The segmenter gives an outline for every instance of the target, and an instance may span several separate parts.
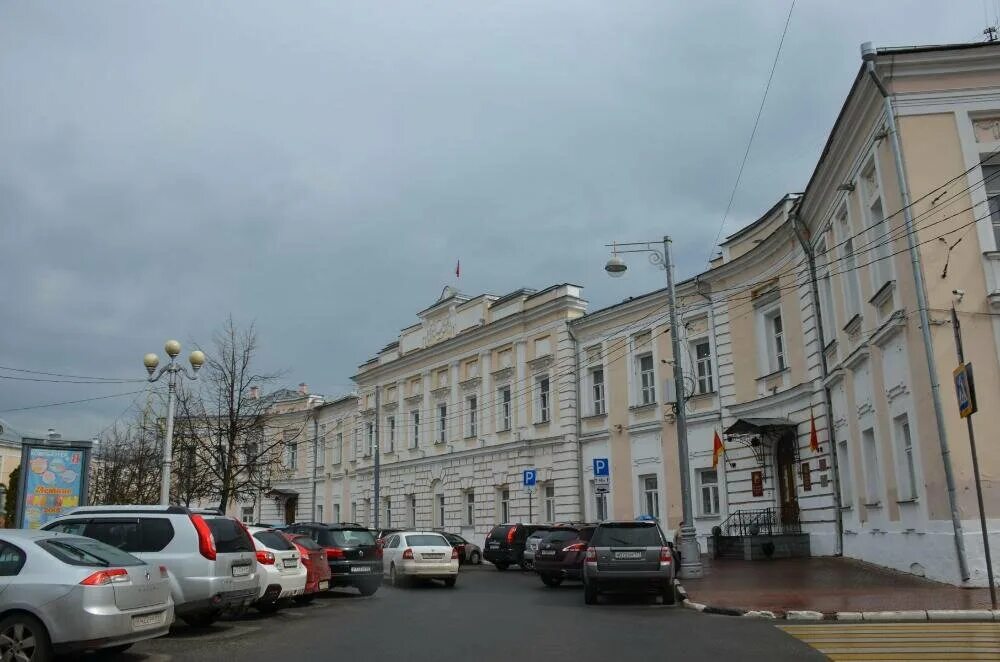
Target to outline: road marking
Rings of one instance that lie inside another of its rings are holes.
[[[826,655],[833,661],[888,660],[907,661],[934,660],[1000,660],[1000,623],[924,623],[845,623],[817,625],[781,625],[780,629]]]

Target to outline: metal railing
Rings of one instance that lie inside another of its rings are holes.
[[[797,516],[793,518],[781,518],[773,508],[750,510],[736,510],[720,525],[725,536],[740,536],[773,535],[801,533],[801,526]]]

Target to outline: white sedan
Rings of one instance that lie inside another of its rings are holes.
[[[297,547],[276,530],[260,527],[247,527],[255,545],[260,577],[260,588],[258,598],[254,605],[260,612],[273,612],[279,608],[282,600],[303,594],[306,586],[307,570],[300,559],[300,554]]]
[[[458,553],[443,535],[435,532],[404,531],[393,534],[385,540],[383,547],[383,558],[384,570],[393,586],[399,586],[407,579],[441,579],[447,587],[455,586],[459,570],[459,558]]]

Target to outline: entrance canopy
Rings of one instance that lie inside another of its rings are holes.
[[[296,490],[276,488],[273,488],[267,492],[266,495],[273,498],[297,498],[298,494]]]
[[[723,432],[727,435],[764,434],[782,432],[787,428],[795,426],[786,419],[782,418],[741,418]]]

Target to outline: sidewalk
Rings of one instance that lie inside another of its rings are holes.
[[[851,559],[829,557],[764,561],[715,560],[704,557],[705,577],[698,579],[681,579],[682,583],[692,601],[714,607],[781,612],[796,610],[823,612],[852,612],[942,609],[990,609],[989,589],[964,589],[873,566]]]

